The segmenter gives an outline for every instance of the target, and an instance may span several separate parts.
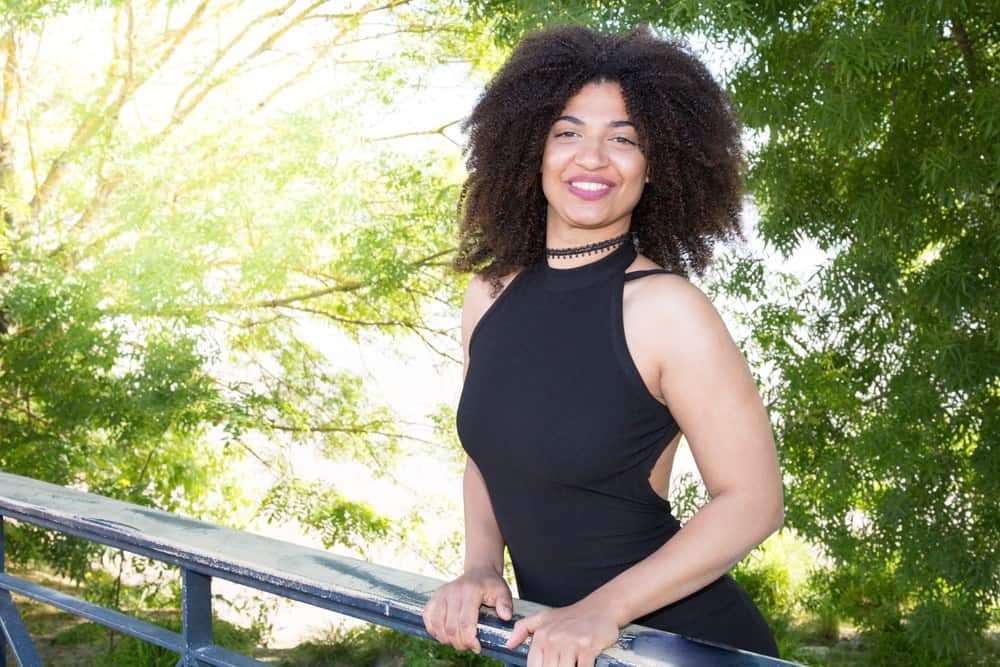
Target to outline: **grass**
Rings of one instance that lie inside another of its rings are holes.
[[[178,659],[177,654],[111,630],[50,606],[15,595],[15,602],[44,665],[83,667],[175,667]],[[222,621],[214,621],[213,626],[213,637],[219,645],[244,654],[251,654],[258,650],[261,638],[259,630],[241,627]],[[46,572],[33,570],[13,572],[19,577],[75,597],[81,597],[81,591],[69,581]],[[129,612],[133,616],[178,632],[182,626],[179,609],[169,609]],[[11,655],[10,664],[15,664]]]

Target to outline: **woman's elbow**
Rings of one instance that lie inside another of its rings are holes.
[[[773,514],[773,519],[770,528],[769,535],[779,531],[784,526],[785,514],[783,501],[779,500],[776,508]]]
[[[785,516],[783,494],[780,486],[773,492],[762,492],[759,488],[753,502],[747,505],[753,514],[755,524],[760,532],[759,536],[762,541],[782,528]]]
[[[765,513],[769,520],[767,524],[769,529],[767,534],[768,536],[778,531],[783,527],[785,518],[785,510],[782,489],[779,487],[775,495],[768,504],[768,511]]]

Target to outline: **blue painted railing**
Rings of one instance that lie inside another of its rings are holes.
[[[217,646],[212,641],[211,579],[218,578],[427,638],[420,611],[433,591],[442,581],[200,521],[22,477],[0,472],[0,663],[6,665],[7,646],[21,667],[41,665],[40,658],[14,603],[11,592],[44,603],[178,653],[180,666],[260,666],[266,664]],[[182,631],[178,633],[10,575],[4,569],[3,527],[5,517],[124,550],[181,568],[182,586]],[[606,667],[700,666],[765,667],[793,664],[755,654],[723,648],[635,625],[624,628],[617,644],[601,655],[596,664]],[[477,630],[484,653],[511,665],[525,665],[526,648],[504,649],[513,625],[484,607]],[[515,619],[544,608],[538,604],[515,599]]]

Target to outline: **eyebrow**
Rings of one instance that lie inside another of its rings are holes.
[[[576,117],[568,115],[564,115],[557,118],[555,122],[566,121],[576,125],[585,125],[583,121]],[[635,128],[635,125],[631,121],[625,120],[616,120],[608,123],[608,127],[631,127]]]

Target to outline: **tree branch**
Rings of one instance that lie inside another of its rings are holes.
[[[289,0],[286,4],[271,11],[263,13],[250,21],[221,49],[217,51],[212,61],[181,90],[174,105],[174,114],[178,114],[185,99],[192,89],[208,76],[228,53],[240,42],[253,27],[270,18],[279,17],[293,5],[296,0]]]
[[[337,44],[339,37],[346,33],[347,27],[345,26],[337,36],[328,42],[320,51],[309,63],[309,64],[294,75],[277,86],[260,101],[255,107],[256,110],[260,110],[267,106],[275,97],[308,76],[313,71],[316,66]]]
[[[297,306],[285,305],[281,307],[300,312],[317,315],[336,322],[356,326],[381,327],[399,327],[408,328],[412,330],[420,329],[424,329],[436,334],[442,334],[443,332],[424,326],[405,321],[397,320],[362,320],[339,316],[324,310]]]
[[[313,14],[306,18],[313,19],[351,19],[369,14],[392,9],[409,4],[413,0],[396,0],[396,1],[373,7],[366,8],[350,13],[335,13]]]
[[[170,120],[157,136],[154,143],[161,143],[172,131],[176,127],[182,123],[210,92],[227,80],[232,73],[237,72],[260,55],[272,49],[277,41],[295,26],[299,24],[316,8],[324,4],[328,0],[316,0],[282,26],[272,32],[247,56],[229,68],[225,73],[215,76],[194,95],[192,100],[185,106],[180,106],[180,100],[175,107]],[[341,32],[348,30],[350,26],[345,26]]]
[[[247,308],[273,308],[282,307],[300,301],[305,301],[341,291],[353,291],[363,286],[363,282],[357,281],[315,290],[300,294],[277,299],[273,299],[262,301],[252,302],[246,305]]]
[[[411,329],[415,335],[417,335],[428,349],[442,357],[460,365],[462,364],[462,360],[437,347],[418,329],[411,327]],[[431,329],[427,329],[439,335],[448,335],[446,331],[435,331]]]
[[[2,43],[5,59],[2,81],[2,100],[0,100],[0,191],[5,193],[12,198],[16,183],[14,158],[13,127],[21,91],[16,42],[13,33],[8,33]],[[9,206],[1,206],[2,219],[0,226],[0,235],[4,226],[14,223],[14,216]]]
[[[27,146],[29,155],[30,169],[32,176],[32,183],[33,185],[32,196],[35,197],[39,189],[39,175],[37,158],[34,147],[34,141],[31,123],[28,113],[24,117]],[[24,91],[24,86],[20,68],[17,69],[17,80],[19,89]]]
[[[453,26],[447,25],[440,25],[438,26],[420,26],[400,27],[390,30],[361,37],[343,42],[338,45],[342,46],[353,45],[366,42],[375,41],[389,37],[405,34],[420,34],[437,33],[447,31],[459,32]]]
[[[15,116],[20,90],[18,86],[18,63],[16,42],[13,34],[9,33],[2,39],[2,44],[5,60],[2,78],[3,88],[3,95],[0,101],[0,142],[6,145],[11,134],[11,121]],[[0,167],[6,170],[7,161],[6,154]]]
[[[295,426],[273,423],[269,423],[269,428],[285,432],[308,433],[341,433],[359,435],[377,435],[386,437],[403,439],[430,445],[439,445],[439,443],[415,436],[403,433],[381,431],[365,427],[347,427],[326,425],[322,426]]]
[[[372,143],[376,142],[387,141],[416,136],[436,135],[440,135],[455,143],[445,132],[446,129],[460,123],[462,119],[458,119],[446,123],[434,129],[411,131],[397,134],[378,137],[367,138],[366,141]]]
[[[122,178],[119,174],[109,179],[99,175],[98,178],[98,183],[93,196],[85,209],[77,219],[73,226],[81,229],[87,226],[95,218],[97,214],[107,203],[111,195],[120,183]]]
[[[105,107],[103,99],[99,106],[104,106],[99,111],[89,115],[76,129],[66,148],[52,162],[41,186],[37,190],[30,204],[32,220],[36,219],[65,174],[68,164],[81,154],[92,138],[111,121],[117,120],[121,109],[134,91],[153,74],[160,69],[199,22],[209,1],[203,0],[194,11],[185,25],[175,33],[168,42],[164,51],[141,76],[135,76],[133,68],[134,56],[131,52],[134,48],[134,26],[131,16],[131,5],[130,5],[127,43],[129,52],[125,75],[118,88],[118,94]],[[111,83],[115,74],[114,67],[109,72],[109,96],[114,87]]]
[[[267,308],[284,307],[296,302],[309,300],[333,293],[345,291],[353,291],[365,286],[367,283],[360,281],[353,281],[315,290],[301,294],[275,299],[254,302],[244,305],[248,308]],[[427,264],[440,257],[454,252],[456,248],[452,247],[427,256],[411,263],[409,267],[418,267]]]
[[[953,18],[952,23],[954,39],[962,55],[970,80],[975,81],[977,77],[976,72],[977,66],[972,44],[962,20],[958,18]]]

